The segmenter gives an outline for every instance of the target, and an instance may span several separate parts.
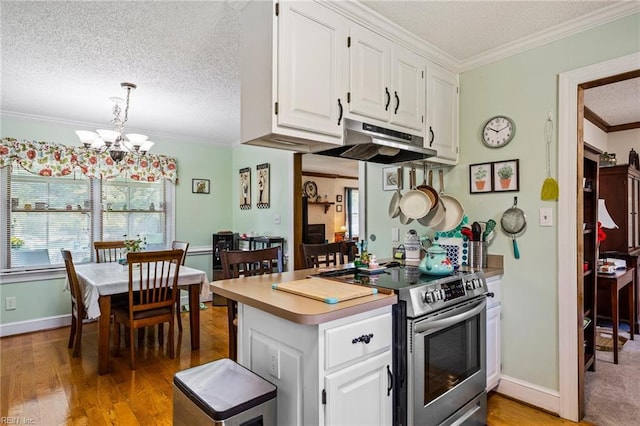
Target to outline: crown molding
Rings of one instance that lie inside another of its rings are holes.
[[[460,62],[458,72],[464,72],[514,55],[572,35],[616,20],[632,14],[640,12],[640,2],[636,1],[625,1],[593,12],[565,23],[563,23],[544,31],[515,41],[500,47],[469,58]]]
[[[350,20],[365,27],[422,56],[435,63],[455,72],[460,68],[460,62],[456,58],[403,28],[377,12],[356,0],[342,1],[325,1],[318,2],[344,16]]]

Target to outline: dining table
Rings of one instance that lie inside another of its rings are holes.
[[[91,263],[79,264],[75,266],[77,276],[83,295],[83,301],[89,319],[97,319],[99,331],[98,348],[98,373],[102,375],[109,372],[109,350],[111,315],[111,304],[112,296],[129,292],[129,283],[128,266],[113,262],[108,263]],[[203,286],[208,285],[207,275],[204,271],[181,265],[178,274],[178,287],[188,288],[189,298],[190,331],[192,351],[200,348],[200,293]]]

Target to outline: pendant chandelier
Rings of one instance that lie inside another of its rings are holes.
[[[154,142],[149,141],[147,135],[137,134],[123,134],[125,124],[128,120],[128,113],[131,93],[137,86],[132,83],[122,82],[121,86],[126,92],[126,98],[115,97],[109,98],[113,103],[112,113],[115,117],[110,121],[113,125],[113,130],[103,129],[99,129],[95,132],[82,130],[77,130],[76,133],[86,149],[99,154],[103,152],[108,151],[112,159],[116,162],[121,161],[127,153],[136,156],[143,156],[153,146]]]

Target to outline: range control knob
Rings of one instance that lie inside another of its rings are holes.
[[[466,281],[465,285],[468,291],[469,290],[473,290],[474,288],[474,284],[472,280],[468,280],[470,281]]]
[[[428,291],[426,291],[424,299],[425,303],[433,303],[434,301],[433,295],[432,292]]]

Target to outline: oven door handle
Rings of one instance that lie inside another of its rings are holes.
[[[415,325],[414,330],[416,334],[422,333],[428,330],[445,328],[473,317],[486,309],[486,300],[482,298],[475,307],[471,309],[450,317],[440,318],[436,316],[424,320]]]

